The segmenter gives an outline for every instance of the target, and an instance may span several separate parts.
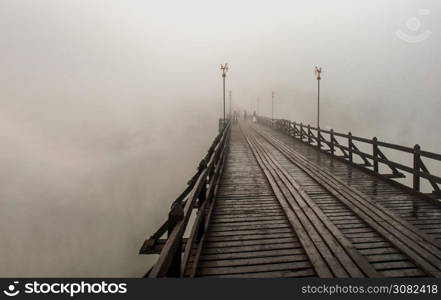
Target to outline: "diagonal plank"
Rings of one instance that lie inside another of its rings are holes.
[[[358,190],[346,184],[332,174],[315,165],[303,156],[294,151],[284,143],[260,130],[254,129],[257,133],[286,156],[293,163],[313,178],[328,191],[353,211],[380,234],[411,259],[417,265],[429,274],[436,277],[441,277],[441,248],[440,243],[428,235],[423,233],[409,223],[393,213],[380,204],[374,202],[364,194]]]
[[[353,246],[323,213],[304,191],[295,181],[275,160],[245,125],[244,131],[248,142],[258,162],[269,181],[289,220],[297,234],[311,261],[315,268],[318,275],[322,277],[329,277],[329,272],[338,277],[361,277],[365,276],[374,277],[380,277],[380,275],[369,263]]]

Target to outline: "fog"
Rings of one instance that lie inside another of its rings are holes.
[[[217,123],[222,111],[220,63],[228,62],[227,89],[233,90],[233,109],[256,110],[259,97],[259,113],[270,115],[271,91],[275,91],[275,117],[316,124],[316,81],[312,70],[315,65],[322,65],[321,98],[321,123],[323,127],[411,146],[418,142],[425,150],[440,152],[441,70],[441,4],[437,1],[229,1],[191,1],[1,0],[0,6],[0,196],[0,276],[141,276],[156,258],[137,255],[141,243],[164,221],[170,204],[183,188],[217,132]],[[410,42],[396,34],[400,30],[412,37],[424,37],[419,42]]]

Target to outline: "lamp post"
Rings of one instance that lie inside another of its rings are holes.
[[[315,73],[317,80],[318,85],[317,100],[317,106],[318,104],[317,111],[317,128],[321,127],[320,126],[320,86],[321,74],[322,70],[321,67],[316,66],[315,69]]]
[[[225,119],[225,82],[226,74],[229,68],[228,64],[226,62],[223,66],[221,63],[222,76],[223,80],[223,126],[224,128],[226,124]]]

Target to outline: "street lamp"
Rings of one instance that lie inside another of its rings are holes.
[[[226,124],[225,119],[225,84],[226,72],[228,71],[229,67],[227,63],[226,62],[223,66],[221,63],[222,76],[223,80],[223,122],[224,128]]]
[[[318,105],[317,112],[317,128],[321,127],[320,126],[320,86],[321,74],[322,70],[321,67],[315,66],[315,74],[317,79],[318,87],[317,101]]]

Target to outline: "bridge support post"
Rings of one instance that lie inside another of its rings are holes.
[[[352,134],[350,131],[348,134],[348,145],[349,157],[349,161],[352,162],[353,162],[353,149],[352,144],[353,146],[352,138]]]
[[[373,140],[373,153],[374,161],[373,159],[374,171],[375,173],[379,173],[379,168],[378,159],[378,142],[377,137],[374,137]]]
[[[202,213],[202,219],[199,227],[197,231],[196,242],[199,243],[202,237],[205,232],[205,225],[204,227],[205,221],[205,212],[203,211],[201,212],[200,209],[204,207],[203,205],[206,200],[207,200],[207,185],[208,181],[209,180],[205,179],[205,183],[201,189],[199,196],[198,214],[199,213]],[[212,174],[211,172],[210,177],[211,179]]]
[[[225,119],[220,118],[219,121],[219,133],[222,132],[225,126]]]
[[[333,157],[335,154],[334,138],[334,130],[332,129],[330,129],[330,144],[331,142],[330,150]]]
[[[308,123],[308,142],[310,145],[312,141],[311,132],[310,126]]]
[[[321,148],[321,134],[320,127],[318,127],[317,130],[317,147],[320,148]]]
[[[177,242],[177,247],[175,251],[166,275],[166,277],[181,277],[182,248],[182,236]],[[174,202],[168,216],[168,236],[170,236],[177,223],[184,218],[184,210],[181,201]]]
[[[413,178],[413,190],[419,192],[420,190],[420,174],[419,176],[416,172],[420,171],[421,166],[420,161],[420,147],[417,143],[414,147],[414,152],[413,150],[414,155],[413,166],[414,171]]]

